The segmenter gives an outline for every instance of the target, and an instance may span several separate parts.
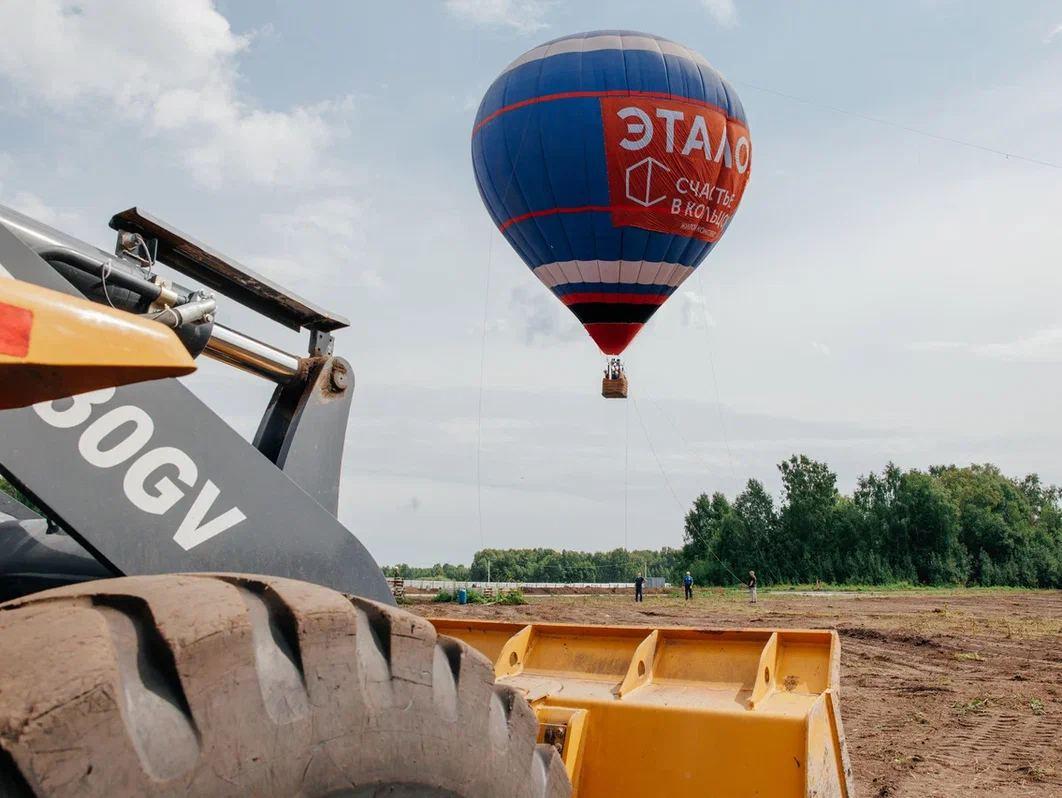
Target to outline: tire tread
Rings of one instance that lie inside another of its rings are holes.
[[[122,578],[61,588],[0,605],[0,794],[18,796],[320,795],[387,784],[425,784],[470,798],[564,798],[572,789],[554,748],[536,745],[537,721],[523,697],[511,688],[495,685],[491,663],[464,643],[438,634],[429,622],[398,609],[294,580],[233,573]]]

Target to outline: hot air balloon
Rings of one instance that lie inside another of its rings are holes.
[[[701,55],[680,44],[653,35],[627,31],[594,31],[560,38],[530,50],[511,63],[489,87],[478,110],[472,134],[472,157],[476,183],[491,218],[529,268],[575,315],[609,360],[603,394],[626,396],[626,379],[618,358],[657,309],[670,297],[719,241],[737,209],[750,174],[751,144],[745,113],[734,89]]]

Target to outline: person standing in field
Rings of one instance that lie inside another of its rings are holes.
[[[749,573],[749,580],[747,584],[750,594],[750,603],[757,603],[757,579],[754,571],[750,570]]]
[[[635,586],[635,602],[643,602],[643,592],[644,578],[639,572],[634,580]]]
[[[683,578],[685,597],[686,601],[692,599],[693,595],[692,587],[693,581],[691,574],[688,570]]]

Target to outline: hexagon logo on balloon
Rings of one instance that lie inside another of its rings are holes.
[[[667,199],[666,193],[651,199],[654,166],[667,172],[671,171],[667,166],[650,156],[634,164],[627,168],[625,178],[626,198],[643,207],[649,207]]]

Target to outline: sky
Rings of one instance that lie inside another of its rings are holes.
[[[1062,483],[1062,308],[1062,7],[1056,2],[754,2],[750,0],[428,0],[283,2],[279,0],[4,0],[0,7],[0,201],[108,250],[114,242],[105,222],[118,210],[137,205],[352,321],[335,345],[357,374],[341,492],[340,517],[383,563],[467,562],[481,546],[597,549],[680,546],[684,512],[701,491],[735,493],[752,477],[779,495],[778,462],[798,452],[831,464],[844,491],[890,460],[904,467],[992,461],[1008,472]],[[475,110],[486,87],[511,60],[541,42],[580,30],[635,29],[674,39],[703,54],[737,87],[755,144],[752,179],[724,240],[651,322],[625,354],[632,400],[607,402],[598,395],[603,358],[574,319],[523,265],[488,219],[473,182],[468,144]],[[203,360],[187,384],[245,436],[252,436],[272,386]],[[295,352],[306,346],[301,337],[224,300],[218,320]]]

